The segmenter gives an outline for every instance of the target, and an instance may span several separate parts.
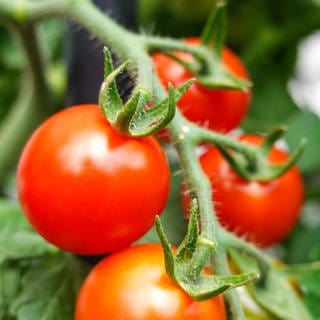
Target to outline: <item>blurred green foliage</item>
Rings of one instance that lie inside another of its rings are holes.
[[[21,76],[25,71],[26,65],[23,53],[13,34],[0,24],[0,120],[7,114],[10,108],[19,95],[20,91],[20,80]],[[41,40],[41,49],[44,55],[45,63],[49,62],[53,63],[48,70],[50,81],[61,81],[61,79],[54,79],[61,71],[61,65],[62,61],[65,61],[64,50],[64,43],[63,41],[65,33],[64,23],[57,20],[49,20],[40,25],[39,34]],[[56,87],[62,86],[64,88],[64,83],[52,84]]]
[[[0,119],[4,116],[9,109],[10,104],[12,103],[17,95],[17,93],[19,86],[19,82],[15,81],[20,77],[24,64],[23,60],[23,56],[16,43],[6,29],[0,26]]]

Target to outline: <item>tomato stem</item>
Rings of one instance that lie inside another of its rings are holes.
[[[225,11],[226,1],[217,1],[214,6],[210,14],[201,36],[201,41],[203,44],[211,46],[213,53],[216,57],[220,57],[223,49],[227,26],[226,19],[226,15]]]
[[[176,147],[180,157],[181,165],[184,170],[185,179],[189,187],[196,196],[198,200],[200,215],[201,232],[199,237],[207,237],[216,245],[217,249],[213,250],[209,247],[202,247],[200,256],[202,263],[206,259],[212,258],[214,269],[217,274],[223,275],[227,276],[231,274],[228,265],[228,260],[225,247],[218,237],[220,232],[221,227],[218,221],[211,202],[211,187],[209,181],[203,172],[198,161],[195,150],[197,145],[197,140],[193,135],[192,129],[196,127],[185,119],[177,109],[177,114],[169,126],[170,137],[176,142]],[[236,291],[227,291],[226,296],[230,306],[231,312],[235,319],[244,320],[246,319]],[[193,264],[197,265],[198,261]]]
[[[230,311],[233,316],[233,319],[242,320],[246,320],[246,317],[240,301],[238,293],[234,290],[229,290],[224,293],[224,294],[229,304]],[[220,274],[228,275],[232,273],[231,272],[228,263],[228,258],[225,250],[220,250],[212,257],[212,261],[211,263],[216,271]]]
[[[166,38],[154,36],[150,36],[146,37],[144,35],[143,40],[145,43],[146,48],[149,52],[160,51],[160,50],[165,52],[172,51],[180,51],[189,53],[196,58],[201,61],[205,61],[207,53],[205,47],[199,46],[190,46],[190,45],[186,43],[181,41],[177,41],[177,39]]]

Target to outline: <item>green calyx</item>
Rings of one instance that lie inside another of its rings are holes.
[[[269,181],[281,176],[293,166],[302,154],[306,141],[303,139],[287,161],[281,164],[271,164],[268,158],[271,150],[278,139],[283,136],[286,131],[285,127],[277,127],[266,135],[264,142],[259,146],[252,149],[253,152],[249,155],[245,153],[230,150],[221,145],[216,146],[235,171],[243,178],[248,180],[265,181]]]
[[[226,10],[225,9],[227,1],[222,1],[220,0],[215,2],[213,8],[201,35],[201,44],[206,47],[209,55],[208,63],[203,73],[198,75],[198,82],[207,87],[222,88],[245,90],[252,86],[251,82],[247,80],[241,79],[235,76],[223,66],[221,59],[222,51],[223,51],[227,26]]]
[[[165,260],[166,271],[177,284],[194,299],[200,301],[213,297],[227,290],[244,285],[259,278],[259,274],[254,272],[226,276],[220,275],[214,275],[204,271],[206,265],[212,253],[215,248],[215,244],[212,240],[202,236],[199,232],[198,213],[197,199],[193,199],[191,209],[187,233],[184,239],[175,252],[173,251],[169,242],[165,234],[159,216],[156,220],[156,227],[163,248]]]
[[[226,1],[219,1],[221,0],[215,2],[211,14],[210,14],[201,36],[201,44],[198,53],[192,52],[191,48],[185,51],[191,54],[194,58],[192,62],[186,61],[182,59],[173,51],[167,49],[162,51],[167,55],[182,65],[187,70],[196,77],[198,82],[202,85],[209,88],[215,88],[241,90],[248,90],[248,88],[252,86],[252,83],[248,80],[240,78],[232,74],[223,64],[221,60],[227,26],[226,12],[225,11]],[[161,50],[161,43],[159,43],[159,47]]]
[[[192,83],[194,79],[191,79],[176,89],[170,83],[168,89],[168,97],[157,104],[148,106],[152,97],[151,91],[147,88],[137,85],[132,91],[131,96],[126,103],[123,103],[118,91],[116,83],[116,76],[123,72],[129,63],[129,61],[126,61],[116,69],[114,70],[110,51],[106,48],[104,49],[105,59],[105,78],[100,90],[99,103],[105,116],[115,129],[122,134],[134,137],[141,137],[150,135],[165,127],[172,119],[175,115],[176,103],[189,87]]]

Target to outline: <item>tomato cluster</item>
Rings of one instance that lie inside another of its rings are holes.
[[[195,302],[165,273],[163,253],[160,244],[139,245],[126,248],[138,239],[153,225],[155,216],[161,214],[166,202],[169,190],[170,172],[166,156],[157,140],[153,137],[138,138],[126,137],[116,132],[106,120],[98,105],[79,105],[61,111],[44,122],[29,139],[20,158],[17,174],[19,199],[27,217],[37,231],[47,240],[60,248],[77,254],[94,255],[116,252],[103,260],[92,270],[82,286],[76,306],[75,320],[101,319],[148,320],[208,319],[226,320],[226,314],[222,296],[202,302]],[[216,148],[210,147],[199,160],[212,185],[212,201],[223,226],[261,245],[266,246],[282,240],[289,233],[297,219],[303,196],[303,183],[297,167],[293,167],[280,177],[269,182],[248,181],[240,178]],[[243,91],[206,88],[196,81],[181,99],[177,105],[189,120],[213,130],[226,133],[239,125],[247,111],[250,99],[250,90]],[[192,76],[183,66],[161,53],[155,53],[153,57],[156,72],[165,87],[170,81],[176,88]],[[222,53],[222,62],[234,75],[247,80],[248,74],[239,58],[226,47]],[[287,160],[287,154],[273,147],[268,160],[272,163],[282,163]],[[238,139],[257,146],[264,140],[260,137],[247,135]],[[177,52],[178,57],[185,60],[191,59],[189,54]],[[185,40],[192,45],[199,45],[198,37]],[[182,198],[187,208],[190,199],[186,196]]]

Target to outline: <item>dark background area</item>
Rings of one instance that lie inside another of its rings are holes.
[[[86,31],[80,28],[76,25],[69,24],[67,40],[66,40],[68,56],[68,94],[65,103],[66,106],[82,103],[97,103],[99,88],[103,79],[103,61],[102,46],[99,39],[94,38]],[[95,0],[94,3],[111,16],[118,22],[130,30],[135,30],[137,26],[136,1],[132,0]]]

